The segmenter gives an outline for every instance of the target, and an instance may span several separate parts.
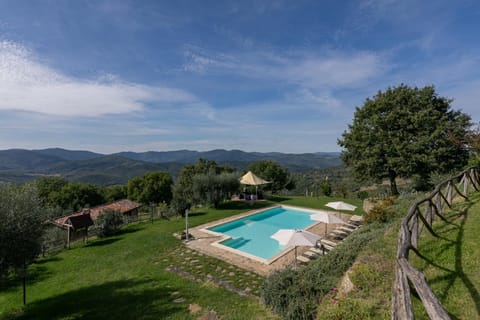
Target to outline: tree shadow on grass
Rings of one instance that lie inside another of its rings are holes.
[[[222,210],[249,210],[262,208],[271,205],[271,203],[270,202],[262,201],[253,202],[245,201],[229,201],[227,202],[221,203],[217,208],[217,209]]]
[[[109,245],[120,240],[122,238],[115,237],[112,237],[108,238],[102,238],[89,243],[85,245],[86,248],[90,247],[94,247],[101,246]]]
[[[418,255],[432,266],[447,272],[447,274],[437,277],[429,281],[431,283],[446,282],[446,284],[438,295],[440,300],[444,301],[448,299],[450,290],[458,280],[461,280],[468,291],[476,308],[477,315],[480,315],[480,293],[464,271],[463,264],[463,249],[465,226],[470,209],[474,202],[467,202],[461,209],[449,218],[461,219],[458,225],[452,223],[449,225],[455,225],[457,230],[458,229],[455,241],[447,239],[443,239],[450,242],[446,247],[454,247],[455,252],[454,253],[454,270],[446,269],[430,260],[426,257],[422,255]],[[450,314],[453,320],[455,317]]]
[[[39,264],[34,263],[28,267],[28,269],[26,278],[27,282],[27,292],[29,287],[33,284],[44,280],[50,277],[52,274],[45,265]],[[22,294],[22,284],[23,278],[17,274],[12,274],[7,277],[0,278],[0,292],[18,292],[20,298]]]
[[[52,262],[57,262],[62,260],[62,258],[61,258],[56,255],[50,255],[44,258],[37,259],[33,264],[36,265],[40,265]]]
[[[99,319],[105,320],[112,319],[154,319],[167,318],[172,315],[185,309],[185,306],[173,303],[173,299],[169,291],[165,288],[152,287],[153,282],[144,280],[140,281],[136,280],[121,280],[78,289],[47,298],[42,300],[38,300],[27,304],[24,314],[16,318],[19,319]]]
[[[193,211],[188,213],[189,217],[194,217],[206,215],[208,213],[205,211]]]
[[[290,200],[290,198],[279,196],[271,196],[267,198],[269,199],[268,200],[275,202],[283,202],[289,200]]]
[[[142,224],[136,223],[122,228],[115,233],[115,236],[119,236],[127,234],[135,233],[136,232],[144,229],[146,227]]]

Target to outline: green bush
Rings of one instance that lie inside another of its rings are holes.
[[[359,263],[354,266],[352,274],[350,276],[352,283],[356,286],[362,288],[367,288],[369,285],[376,284],[379,279],[381,279],[381,273],[377,270],[373,268],[369,265],[364,263]]]
[[[100,231],[98,235],[101,237],[109,236],[115,234],[119,230],[123,223],[123,216],[120,212],[112,210],[106,210],[98,218],[95,223],[97,227]]]
[[[357,193],[357,197],[362,200],[366,200],[364,199],[368,198],[369,195],[367,191],[360,191]]]
[[[327,180],[325,180],[321,185],[321,190],[324,195],[328,197],[331,196],[332,192],[332,187],[329,181]]]
[[[358,301],[353,299],[347,299],[349,298],[340,300],[336,305],[321,311],[319,315],[318,319],[325,320],[355,320],[360,319],[364,320],[368,319],[372,319],[371,314],[368,308]]]
[[[393,211],[389,209],[395,202],[395,197],[390,196],[383,199],[377,202],[372,209],[368,210],[370,211],[364,215],[364,220],[367,224],[375,221],[384,222],[388,221],[391,216],[395,215]]]
[[[340,244],[330,253],[312,262],[305,267],[297,270],[288,269],[276,272],[267,279],[262,289],[262,296],[265,303],[268,306],[275,312],[286,319],[315,319],[318,305],[321,298],[329,292],[336,285],[343,275],[354,262],[358,254],[367,243],[374,238],[383,234],[384,226],[378,223],[372,223],[359,229]]]

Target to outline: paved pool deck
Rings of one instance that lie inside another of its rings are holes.
[[[218,220],[189,229],[189,233],[195,238],[191,240],[185,245],[189,248],[210,256],[217,258],[226,262],[256,273],[263,276],[267,276],[276,270],[280,270],[295,264],[295,251],[293,247],[288,249],[282,254],[273,259],[271,263],[268,264],[228,250],[214,244],[216,242],[224,238],[224,236],[216,235],[205,231],[205,229],[224,223],[228,222],[278,206],[277,205],[250,211],[226,218]],[[336,228],[337,224],[327,224],[320,222],[315,223],[306,229],[306,230],[316,234],[323,238],[325,227],[326,225],[328,234]],[[344,221],[348,221],[352,215],[333,211],[328,212],[334,213]],[[297,247],[297,255],[300,255],[310,247]],[[304,208],[303,209],[315,210],[316,209]],[[321,211],[328,211],[328,210],[318,210]]]

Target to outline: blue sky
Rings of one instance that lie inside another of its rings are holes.
[[[293,153],[328,151],[339,151],[337,140],[352,121],[355,108],[381,90],[404,83],[413,86],[435,85],[439,94],[454,99],[453,106],[471,115],[474,122],[480,121],[480,3],[476,1],[413,1],[409,0],[325,1],[120,1],[44,1],[0,0],[0,149],[15,148],[35,149],[53,147],[102,152],[192,149],[202,151],[220,148],[267,152],[274,151]]]

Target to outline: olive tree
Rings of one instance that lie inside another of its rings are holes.
[[[180,172],[175,183],[173,190],[173,198],[170,207],[174,213],[184,215],[185,210],[201,202],[195,194],[196,192],[198,196],[198,192],[199,182],[197,185],[197,191],[194,190],[194,180],[197,175],[218,175],[222,173],[227,173],[231,171],[231,169],[220,166],[214,161],[202,159],[200,159],[194,164],[185,165]]]
[[[38,194],[36,186],[30,183],[20,186],[0,185],[0,276],[13,272],[20,276],[23,280],[23,300],[25,305],[26,299],[26,273],[27,267],[38,255],[41,251],[41,245],[43,230],[43,224],[47,218],[47,214],[42,205],[42,201]]]
[[[193,190],[193,196],[197,204],[213,205],[216,209],[222,201],[230,198],[233,193],[238,190],[240,184],[237,175],[230,173],[219,174],[210,173],[206,174],[201,174],[193,176],[193,182],[192,186]]]
[[[435,172],[442,173],[463,167],[468,159],[468,151],[466,147],[454,142],[457,138],[465,136],[470,126],[470,117],[460,111],[452,110],[451,105],[452,100],[438,95],[433,86],[427,86],[423,88],[411,87],[403,84],[397,87],[389,88],[384,92],[379,92],[372,98],[367,98],[362,107],[357,107],[354,116],[353,122],[338,141],[339,145],[345,149],[340,156],[347,166],[351,167],[358,178],[363,179],[389,179],[391,194],[398,194],[396,182],[397,177],[415,178],[419,185],[428,186],[430,175]]]

